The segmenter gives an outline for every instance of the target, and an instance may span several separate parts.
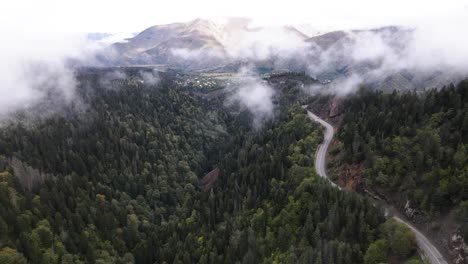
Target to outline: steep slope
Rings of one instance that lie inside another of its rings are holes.
[[[464,76],[449,69],[427,67],[419,62],[415,64],[413,55],[415,51],[413,45],[415,30],[407,28],[392,26],[365,30],[335,31],[312,37],[307,40],[310,45],[310,52],[307,59],[310,63],[308,69],[320,79],[326,79],[330,80],[341,79],[351,76],[358,76],[361,81],[371,87],[385,91],[423,89],[438,87],[460,81]]]
[[[311,112],[307,110],[308,117],[313,121],[318,123],[325,127],[325,131],[324,140],[316,153],[315,165],[316,169],[318,175],[328,180],[332,186],[336,187],[341,190],[341,188],[330,180],[329,179],[326,173],[326,160],[327,156],[328,148],[333,138],[334,133],[334,129],[332,125],[327,122]],[[406,226],[414,233],[414,237],[417,242],[418,246],[430,263],[435,264],[447,264],[447,262],[436,247],[432,244],[430,240],[415,227],[412,224],[396,215],[392,218]],[[308,108],[305,104],[304,108]]]
[[[159,43],[155,46],[142,52],[150,61],[172,65],[178,65],[184,68],[191,67],[189,68],[210,67],[220,64],[227,57],[222,42],[224,36],[219,26],[210,21],[198,19],[187,25],[186,25],[182,31]],[[199,58],[204,55],[204,60],[194,60],[194,58]]]
[[[225,21],[214,21],[202,19],[198,19],[188,22],[154,26],[147,29],[125,42],[113,44],[100,58],[107,64],[118,65],[146,64],[144,65],[163,64],[188,70],[198,70],[225,66],[246,59],[254,61],[271,59],[275,55],[281,52],[288,51],[292,44],[301,43],[309,37],[293,26],[269,27],[249,27],[249,20],[241,18],[232,18]]]
[[[179,67],[178,63],[190,56],[192,51],[203,52],[200,50],[205,50],[211,52],[217,52],[221,58],[224,53],[223,46],[221,42],[224,34],[216,23],[206,20],[198,19],[187,23],[176,23],[151,27],[125,42],[114,44],[106,50],[104,57],[107,63],[112,64],[124,65],[139,64],[170,64]]]
[[[128,40],[128,42],[116,43],[113,46],[114,49],[119,52],[125,54],[135,54],[147,50],[156,46],[183,31],[186,26],[182,23],[176,23],[172,24],[155,26],[149,28],[143,31],[139,34],[133,38]]]
[[[468,176],[467,156],[468,142],[468,81],[464,80],[456,86],[452,85],[419,93],[405,92],[383,93],[379,91],[361,90],[358,96],[349,97],[343,104],[343,120],[338,137],[343,144],[342,150],[336,157],[340,166],[347,167],[360,164],[365,167],[356,179],[362,183],[362,187],[376,194],[396,207],[415,223],[417,227],[425,232],[452,258],[455,264],[454,258],[468,259],[463,246],[454,243],[458,236],[462,242],[468,235],[468,210]]]
[[[365,251],[381,232],[379,226],[384,220],[383,215],[368,200],[351,193],[339,192],[314,175],[313,154],[321,138],[318,127],[309,122],[296,100],[304,96],[297,83],[308,78],[300,74],[276,76],[266,80],[277,92],[278,117],[257,130],[249,130],[250,115],[236,107],[226,107],[222,98],[213,98],[208,102],[177,80],[177,74],[160,73],[158,84],[137,81],[148,71],[119,68],[119,78],[109,76],[114,69],[89,69],[79,74],[80,86],[77,92],[86,107],[70,106],[62,115],[43,118],[27,125],[13,123],[4,128],[0,134],[0,257],[4,264],[5,256],[17,259],[16,263],[156,263],[362,263]],[[4,157],[14,156],[33,167],[54,175],[37,185],[31,191],[23,189]],[[219,177],[205,192],[198,180],[215,167],[219,169]]]
[[[412,54],[417,53],[411,44],[414,37],[414,29],[392,26],[372,29],[339,31],[328,32],[320,34],[303,26],[254,27],[248,19],[235,18],[222,21],[199,19],[188,22],[154,26],[147,29],[126,42],[116,43],[98,57],[106,65],[162,65],[187,71],[236,71],[244,65],[253,65],[262,72],[281,71],[306,71],[321,80],[342,80],[353,76],[372,87],[383,90],[408,90],[438,87],[448,82],[461,80],[464,76],[442,69],[427,68],[420,62],[414,64]],[[305,31],[313,36],[306,35]]]
[[[348,33],[344,31],[332,31],[334,32],[329,32],[324,34],[312,37],[305,41],[307,41],[307,42],[317,46],[324,50],[328,50],[330,48],[334,45],[340,42],[345,40],[349,40],[349,33]]]

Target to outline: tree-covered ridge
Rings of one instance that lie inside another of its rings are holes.
[[[366,183],[371,186],[381,188],[386,191],[401,194],[403,198],[408,199],[419,208],[431,214],[437,214],[444,212],[468,199],[468,168],[467,164],[468,132],[468,81],[463,81],[456,86],[451,85],[440,90],[430,90],[420,94],[412,93],[396,93],[388,94],[376,91],[362,90],[359,94],[346,102],[344,124],[339,135],[344,144],[345,152],[345,162],[356,163],[364,162],[366,168],[365,173]]]
[[[362,263],[369,244],[385,235],[379,227],[384,220],[382,213],[367,200],[352,193],[338,191],[314,175],[313,165],[315,149],[322,139],[320,128],[308,120],[302,108],[293,102],[299,90],[291,87],[274,87],[282,92],[277,101],[279,115],[256,132],[249,129],[249,115],[226,109],[221,99],[207,102],[174,83],[170,76],[162,76],[159,85],[142,85],[130,77],[107,86],[100,85],[99,74],[92,73],[81,77],[80,93],[85,107],[71,106],[64,114],[46,117],[32,124],[14,123],[3,129],[0,135],[0,154],[4,156],[0,163],[0,258],[5,263],[174,263]],[[21,186],[9,161],[9,157],[16,157],[25,163],[49,174],[45,182],[28,191]],[[220,175],[214,187],[205,193],[198,185],[199,179],[214,167],[219,167]]]
[[[246,239],[249,245],[228,244],[228,252],[234,246],[235,251],[228,263],[239,261],[247,263],[298,263],[360,263],[369,241],[373,240],[377,234],[376,228],[383,219],[381,214],[368,201],[353,194],[341,192],[329,186],[327,182],[316,177],[312,166],[316,147],[323,138],[315,132],[317,127],[310,123],[302,109],[297,104],[288,115],[283,116],[279,127],[265,130],[253,142],[249,140],[238,152],[252,156],[239,159],[237,163],[229,162],[233,168],[228,170],[234,172],[231,177],[223,177],[221,192],[215,194],[221,198],[221,204],[232,205],[234,213],[228,222],[238,229],[238,235]],[[238,190],[245,191],[245,195],[237,196]],[[231,196],[227,190],[232,190]]]
[[[168,86],[173,82],[166,80],[156,87],[145,87],[131,82],[103,87],[91,76],[85,76],[80,92],[87,105],[83,113],[72,109],[62,116],[54,116],[31,126],[16,123],[2,131],[1,148],[5,156],[14,156],[33,166],[57,176],[48,181],[33,193],[26,193],[25,207],[26,211],[13,213],[8,225],[17,248],[24,249],[25,256],[33,263],[41,263],[42,252],[27,249],[31,246],[27,234],[22,241],[23,227],[16,228],[16,219],[24,214],[31,229],[41,219],[47,220],[56,238],[60,238],[68,252],[80,259],[89,261],[108,258],[108,263],[115,262],[117,256],[123,257],[125,252],[132,252],[137,262],[146,262],[146,255],[155,255],[148,249],[162,247],[146,245],[155,241],[165,241],[154,227],[159,226],[162,233],[166,229],[160,223],[170,218],[172,222],[189,217],[196,201],[199,175],[212,166],[210,162],[216,162],[217,151],[211,152],[207,149],[217,144],[226,136],[223,112],[210,110],[194,97],[176,87]],[[35,209],[38,215],[29,213]]]

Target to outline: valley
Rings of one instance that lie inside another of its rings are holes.
[[[310,1],[294,0],[286,2],[237,0],[233,1],[92,1],[18,0],[5,2],[0,11],[0,31],[5,40],[0,42],[0,264],[291,264],[468,264],[468,44],[468,6],[463,0],[445,1]]]
[[[314,150],[319,148],[322,131],[309,121],[305,111],[298,102],[309,98],[300,89],[302,83],[314,81],[305,75],[295,73],[276,75],[264,79],[275,91],[275,111],[278,116],[253,129],[251,112],[234,104],[228,107],[222,106],[228,92],[209,99],[201,97],[189,86],[182,86],[177,73],[157,73],[158,83],[138,81],[152,71],[130,68],[116,75],[114,69],[90,69],[82,72],[80,93],[86,104],[86,108],[69,108],[66,115],[28,121],[35,126],[14,123],[3,129],[0,141],[3,157],[15,157],[22,162],[51,175],[28,191],[14,178],[16,173],[25,173],[13,169],[7,159],[3,158],[2,197],[14,197],[3,207],[1,222],[7,228],[1,241],[17,250],[12,252],[3,250],[0,254],[37,263],[80,263],[84,262],[147,263],[157,261],[183,262],[223,262],[268,263],[272,261],[308,263],[328,261],[339,263],[361,263],[369,245],[379,237],[388,237],[388,243],[397,237],[408,244],[404,248],[391,250],[391,258],[402,259],[415,255],[416,246],[411,244],[411,235],[395,223],[385,222],[384,212],[374,207],[371,201],[356,194],[338,191],[314,173]],[[214,168],[219,168],[219,177],[207,188],[199,189],[199,180]],[[20,226],[14,224],[15,219],[23,219]],[[248,246],[242,244],[243,239],[249,242]],[[52,245],[62,251],[51,250]],[[13,239],[20,234],[22,240]],[[21,177],[35,177],[27,174]]]

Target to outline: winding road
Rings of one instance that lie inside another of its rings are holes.
[[[316,153],[316,158],[315,165],[316,171],[319,176],[327,179],[334,187],[341,188],[330,180],[327,176],[326,171],[326,163],[327,151],[330,144],[332,140],[334,133],[334,128],[328,123],[311,112],[307,110],[308,117],[313,121],[319,123],[325,127],[324,141],[320,144],[318,149]],[[416,241],[418,246],[423,253],[425,257],[430,263],[435,264],[448,264],[448,263],[434,245],[430,242],[428,238],[423,234],[415,227],[411,224],[405,220],[395,215],[392,217],[397,221],[404,224],[410,228],[415,235]],[[306,109],[307,105],[303,106],[303,108]],[[387,211],[389,211],[386,207]]]

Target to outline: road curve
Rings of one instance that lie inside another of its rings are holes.
[[[320,118],[311,112],[307,110],[308,117],[312,120],[319,123],[325,127],[324,141],[320,144],[318,149],[316,153],[316,157],[315,166],[316,172],[319,176],[324,178],[328,180],[334,187],[341,188],[329,179],[326,173],[326,159],[328,148],[330,144],[334,134],[334,129],[331,125]],[[305,108],[307,106],[302,106]]]
[[[329,179],[326,173],[326,163],[327,151],[333,137],[334,133],[334,128],[328,123],[311,112],[307,110],[308,117],[313,121],[319,123],[325,127],[324,141],[320,144],[316,154],[315,166],[317,174],[321,177],[325,178],[335,187],[342,189]],[[395,220],[406,225],[412,230],[415,235],[416,241],[418,246],[423,253],[426,258],[433,264],[448,264],[448,263],[437,249],[429,240],[426,236],[425,236],[411,224],[405,220],[397,216],[392,216]],[[303,106],[303,108],[306,109],[307,105]]]
[[[424,254],[425,257],[433,264],[446,264],[448,263],[441,254],[438,250],[429,240],[429,239],[418,230],[413,225],[397,216],[393,216],[394,219],[399,222],[404,224],[409,228],[412,230],[415,235],[416,240],[417,244],[420,249]]]

